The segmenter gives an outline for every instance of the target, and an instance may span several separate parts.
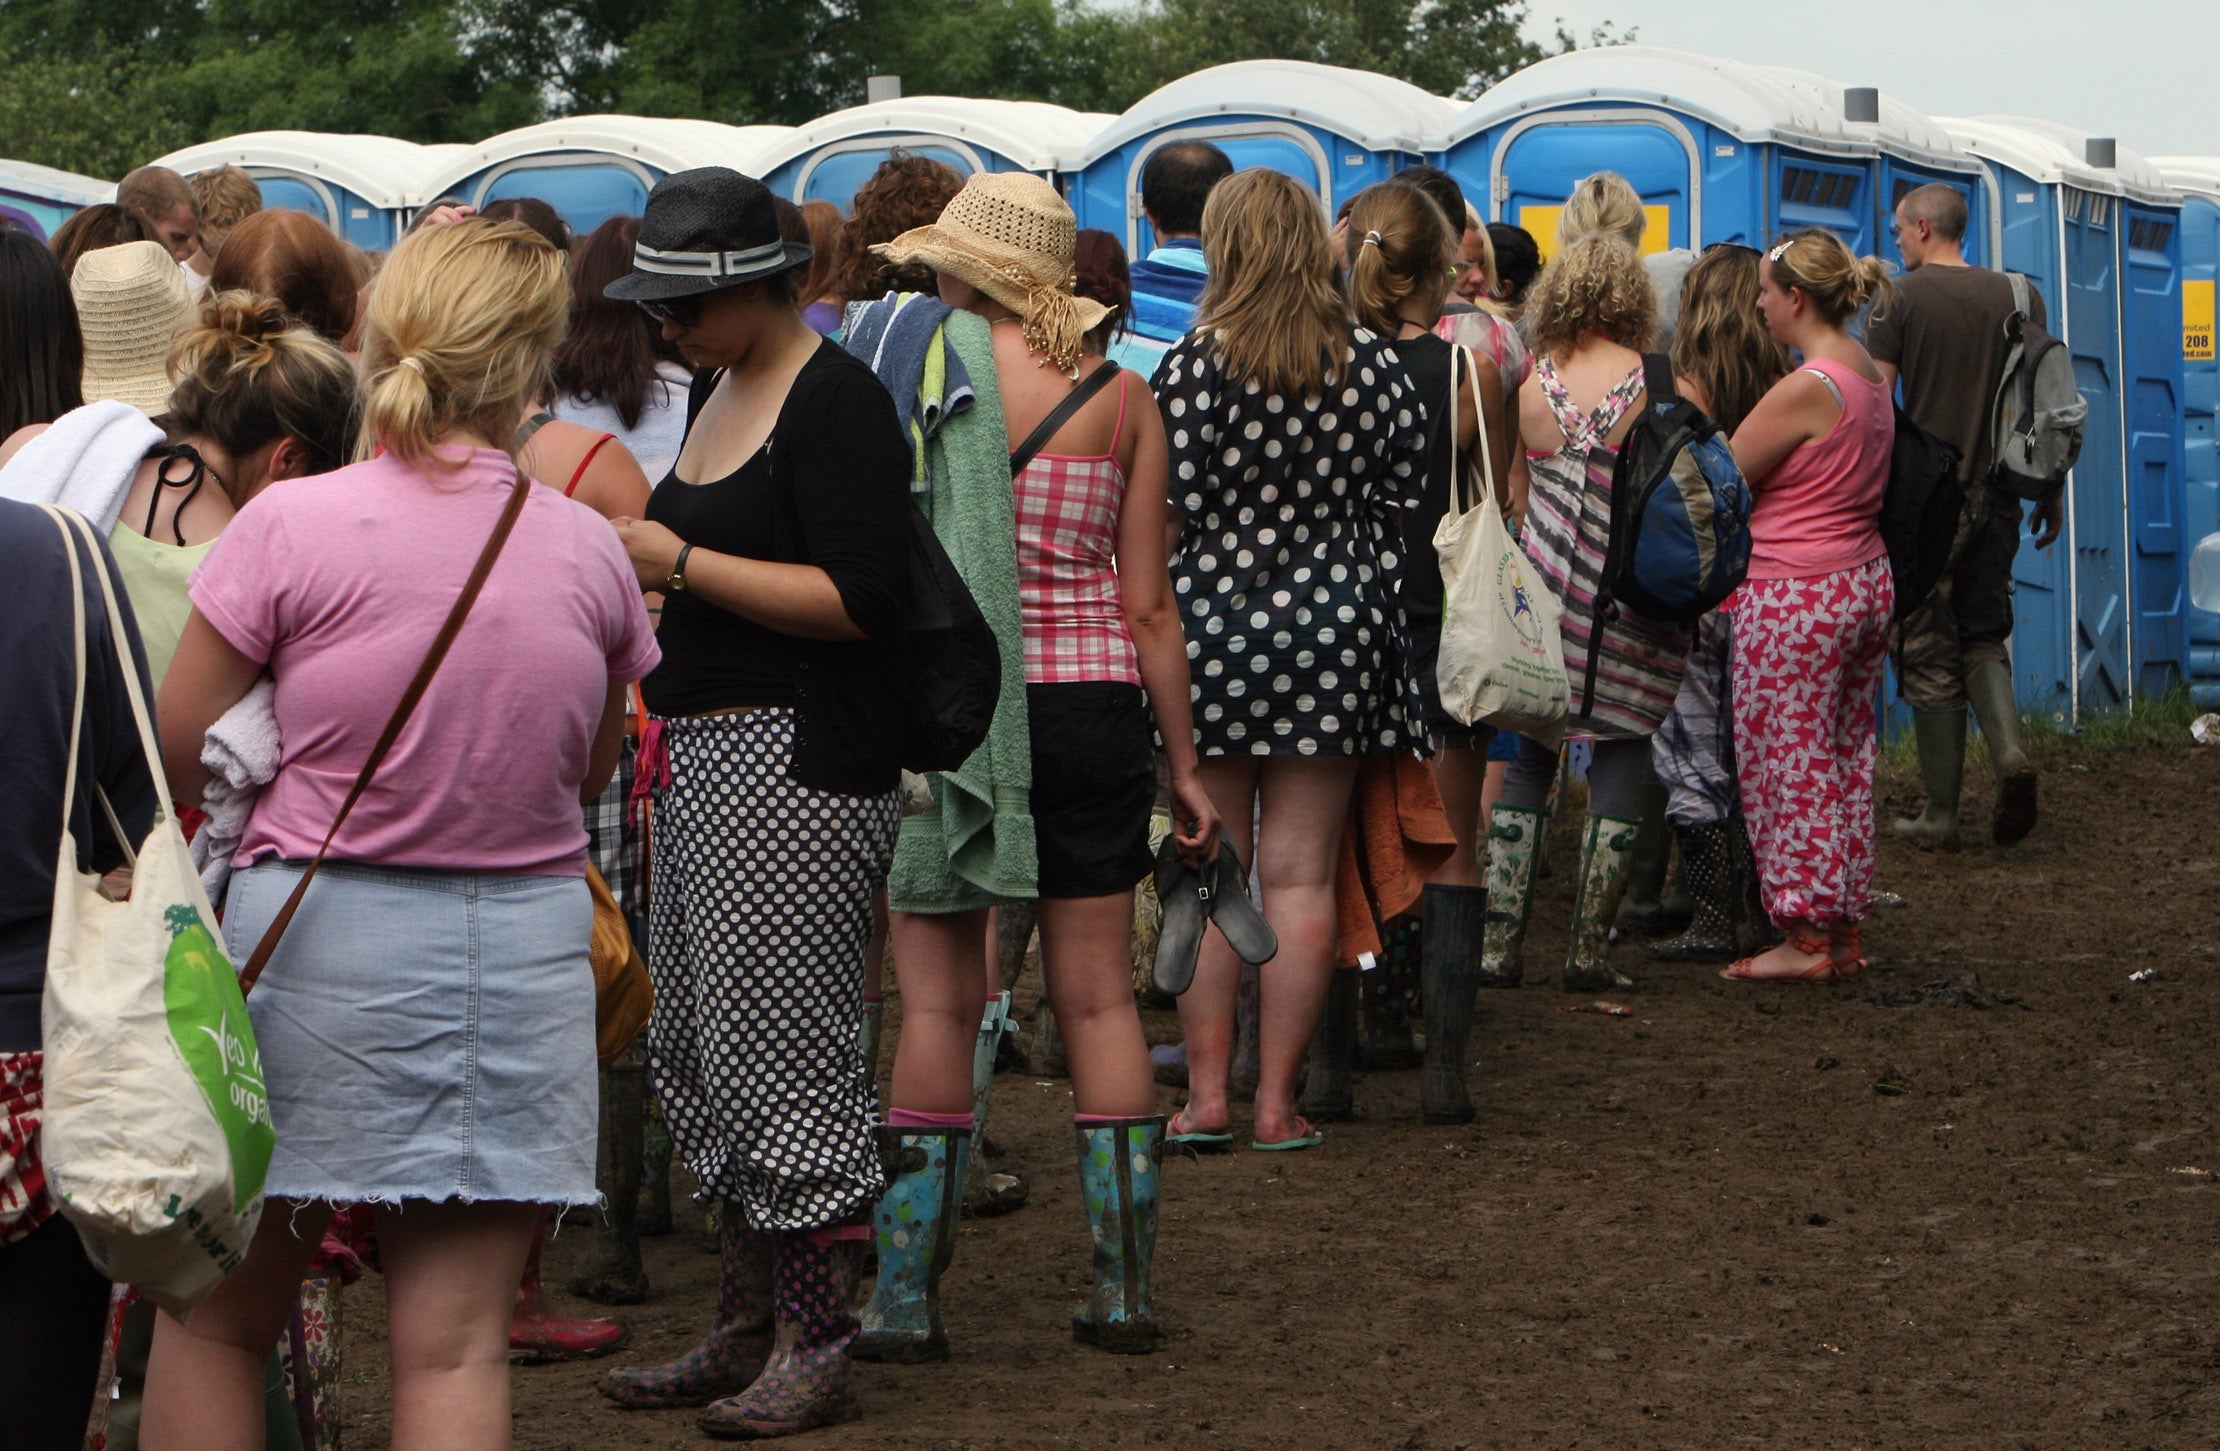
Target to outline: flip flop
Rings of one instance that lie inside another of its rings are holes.
[[[1170,1145],[1180,1146],[1196,1153],[1223,1153],[1232,1150],[1233,1137],[1230,1131],[1183,1131],[1166,1133],[1165,1142]],[[1166,1125],[1168,1131],[1177,1123],[1184,1121],[1184,1109],[1174,1113]]]
[[[1286,1140],[1275,1142],[1252,1141],[1251,1147],[1253,1151],[1274,1153],[1299,1151],[1316,1147],[1323,1143],[1326,1136],[1324,1132],[1315,1128],[1306,1120],[1297,1120],[1303,1123],[1306,1132]]]

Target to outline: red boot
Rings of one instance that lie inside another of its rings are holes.
[[[512,1362],[531,1364],[589,1358],[609,1353],[624,1344],[629,1334],[623,1326],[608,1320],[564,1316],[553,1309],[543,1295],[540,1267],[547,1213],[543,1206],[535,1225],[529,1255],[520,1284],[509,1335],[509,1357]]]

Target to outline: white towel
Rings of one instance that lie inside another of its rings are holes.
[[[68,507],[87,517],[104,536],[112,530],[135,473],[150,449],[165,443],[166,435],[146,415],[124,403],[107,399],[67,412],[26,444],[0,471],[0,497],[28,503],[52,503]]]
[[[191,856],[213,905],[222,905],[233,856],[240,843],[259,790],[276,776],[281,756],[278,726],[274,713],[274,683],[265,675],[210,728],[205,737],[200,760],[215,774],[203,791],[201,807],[209,816],[191,843]]]

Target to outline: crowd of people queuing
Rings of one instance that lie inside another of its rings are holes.
[[[1165,1152],[1308,1151],[1348,1109],[1351,1065],[1422,1064],[1425,1118],[1465,1122],[1477,989],[1519,986],[1538,858],[1572,758],[1585,782],[1565,991],[1630,988],[1632,959],[1723,961],[1732,980],[1825,980],[1859,973],[1874,866],[1878,687],[1894,638],[1928,798],[1907,838],[1954,845],[1969,699],[2000,766],[1999,841],[2032,828],[2035,796],[2002,663],[2017,505],[1981,490],[1986,369],[2011,289],[1958,255],[1965,204],[1943,186],[1911,191],[1895,217],[1910,275],[1895,280],[1825,230],[1645,257],[1641,197],[1608,171],[1580,182],[1551,238],[1484,221],[1449,175],[1419,166],[1327,213],[1313,190],[1189,139],[1153,152],[1140,180],[1149,251],[1080,230],[1051,183],[897,155],[841,211],[715,166],[665,177],[643,210],[576,237],[545,202],[437,203],[386,256],[368,256],[227,168],[188,179],[147,167],[44,243],[0,227],[0,733],[15,794],[0,847],[0,1396],[16,1446],[77,1446],[109,1341],[108,1443],[162,1450],[305,1444],[273,1365],[306,1272],[337,1237],[374,1250],[387,1289],[396,1447],[508,1445],[511,1353],[612,1351],[622,1330],[549,1312],[536,1267],[550,1211],[603,1204],[630,1231],[646,1111],[714,1213],[719,1284],[702,1342],[673,1363],[611,1370],[599,1389],[628,1409],[689,1408],[716,1437],[782,1436],[856,1415],[851,1361],[946,1358],[940,1298],[1009,1007],[996,966],[996,914],[1029,909],[1069,1078],[1094,1282],[1072,1334],[1116,1354],[1155,1347],[1152,1272]],[[260,1226],[243,1262],[186,1318],[112,1303],[40,1167],[41,1005],[57,843],[66,824],[102,873],[163,814],[191,832],[235,962],[292,917],[250,1004],[277,1135]],[[1755,499],[1747,581],[1694,624],[1600,604],[1620,447],[1664,379],[1721,427]],[[1436,533],[1469,478],[1494,497],[1558,608],[1572,748],[1459,717],[1437,677],[1448,624]],[[991,723],[961,767],[911,776],[898,722],[920,515],[964,582],[1003,662]],[[1880,530],[1897,384],[1921,425],[1962,444],[1971,491],[1951,574],[1901,622]],[[1215,871],[1218,907],[1270,932],[1221,914],[1178,1001],[1186,1096],[1165,1116],[1130,970],[1136,885]],[[589,862],[636,928],[656,996],[643,1045],[596,1077]],[[496,525],[494,566],[369,786],[364,762]],[[74,634],[71,554],[120,580],[129,628],[110,634],[96,588]],[[903,1008],[884,1108],[878,1087],[880,966],[890,956]],[[132,727],[131,680],[156,704],[165,802]],[[72,508],[105,540],[93,557],[29,505]],[[1364,829],[1383,800],[1407,822],[1401,861]],[[287,899],[327,843],[331,854],[294,918]],[[1679,910],[1659,890],[1677,841]]]

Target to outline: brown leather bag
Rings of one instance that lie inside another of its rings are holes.
[[[602,1066],[615,1065],[648,1024],[653,1004],[652,984],[623,912],[601,873],[589,863],[585,875],[594,906],[589,956],[595,980],[597,1007],[597,1054]]]
[[[250,993],[285,933],[336,836],[396,742],[456,638],[520,516],[533,485],[520,469],[502,514],[420,666],[365,761],[322,844],[239,973],[241,993]],[[611,1018],[630,1025],[614,1052],[621,1053],[644,1024],[650,996],[644,967],[632,949],[629,931],[609,889],[588,864],[588,886],[594,897],[594,920],[590,954],[594,961],[597,1002],[597,1039],[604,1063],[613,1060],[608,1044],[612,1035]],[[615,950],[602,942],[609,929],[606,915],[631,958],[605,975],[601,958]]]

